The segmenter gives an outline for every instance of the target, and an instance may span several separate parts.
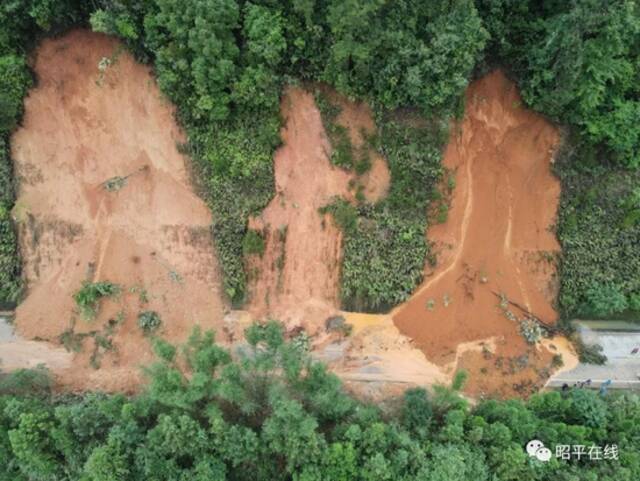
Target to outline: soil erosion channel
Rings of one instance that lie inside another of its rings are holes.
[[[86,31],[75,31],[58,39],[45,40],[37,51],[34,68],[39,82],[26,99],[23,125],[12,138],[12,150],[19,187],[14,215],[17,220],[28,296],[16,311],[16,329],[23,337],[58,341],[63,333],[70,349],[79,351],[73,369],[60,376],[63,383],[86,388],[127,389],[136,385],[140,366],[154,358],[137,322],[139,312],[156,311],[163,322],[159,334],[173,340],[185,338],[196,323],[213,329],[223,316],[217,267],[210,236],[211,215],[205,203],[191,191],[185,160],[176,147],[186,139],[174,121],[172,107],[164,100],[149,69],[135,62],[116,40]],[[120,294],[103,302],[96,318],[89,321],[79,315],[72,296],[85,282],[108,281],[120,285]]]
[[[547,323],[555,323],[556,315],[552,305],[555,294],[555,255],[560,248],[550,226],[554,223],[560,191],[559,181],[552,175],[550,167],[559,138],[556,129],[540,116],[523,108],[515,86],[501,72],[496,71],[471,85],[466,94],[466,111],[461,125],[453,130],[444,158],[445,167],[455,173],[455,188],[447,222],[429,228],[428,236],[439,258],[435,271],[426,273],[424,283],[409,301],[392,312],[394,321],[402,333],[410,337],[431,361],[444,365],[455,360],[471,372],[471,392],[530,391],[544,380],[544,368],[549,368],[550,353],[545,348],[529,346],[521,335],[519,321],[509,318],[507,310],[521,318],[524,311],[500,300],[501,295],[525,308]],[[459,345],[484,340],[479,349],[461,352]]]

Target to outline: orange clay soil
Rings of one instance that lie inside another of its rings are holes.
[[[289,88],[282,97],[281,108],[285,124],[281,133],[283,145],[275,154],[274,163],[276,195],[260,216],[251,220],[250,227],[262,231],[266,239],[266,248],[262,257],[254,256],[249,262],[251,300],[248,309],[257,318],[276,318],[292,325],[302,324],[312,334],[324,327],[323,321],[339,309],[339,277],[342,245],[342,235],[330,216],[320,214],[319,210],[328,204],[337,196],[352,200],[356,180],[354,174],[333,166],[330,161],[331,147],[324,130],[320,113],[315,104],[313,95],[299,88]],[[359,148],[363,144],[362,131],[373,132],[375,128],[370,110],[363,104],[354,104],[334,95],[342,110],[337,122],[348,128],[354,146]],[[378,199],[386,193],[390,176],[384,159],[378,155],[373,155],[371,172],[361,178],[365,193],[371,200]]]
[[[518,323],[507,318],[495,293],[501,293],[523,306],[548,324],[557,321],[553,305],[556,284],[553,257],[560,248],[550,228],[554,222],[561,186],[550,170],[559,136],[555,128],[543,118],[523,107],[516,88],[501,72],[496,71],[471,85],[466,94],[466,111],[461,126],[453,130],[443,164],[454,173],[456,182],[447,222],[429,228],[428,237],[439,257],[435,271],[426,273],[425,281],[411,299],[393,312],[394,321],[402,333],[413,339],[416,346],[424,352],[429,360],[444,365],[457,361],[457,367],[468,369],[470,376],[467,392],[475,396],[494,395],[527,394],[541,385],[549,375],[552,353],[542,346],[529,346],[520,334]],[[475,342],[475,349],[459,348],[460,343]],[[523,312],[509,305],[514,314],[521,316]]]
[[[250,227],[262,230],[266,239],[265,254],[248,259],[251,298],[246,312],[225,313],[210,232],[211,214],[189,185],[187,162],[175,145],[186,140],[174,121],[172,107],[162,98],[149,69],[135,63],[114,39],[84,31],[75,31],[59,39],[44,41],[34,58],[38,84],[26,100],[24,124],[11,140],[20,190],[13,215],[17,219],[28,295],[15,314],[20,335],[58,342],[62,332],[91,333],[71,362],[61,356],[56,371],[63,388],[134,391],[141,381],[139,367],[153,359],[149,345],[135,322],[139,311],[156,310],[164,322],[159,334],[173,341],[183,340],[195,324],[235,334],[253,318],[279,318],[293,327],[301,324],[316,336],[316,352],[350,383],[386,392],[390,381],[393,387],[447,381],[458,366],[472,373],[466,392],[475,395],[527,394],[544,380],[553,354],[542,345],[528,347],[518,332],[518,326],[504,316],[492,291],[504,293],[548,322],[553,322],[554,267],[547,259],[559,249],[547,227],[553,223],[560,185],[550,174],[549,162],[558,139],[555,130],[540,117],[521,108],[516,88],[497,72],[474,84],[467,93],[467,116],[446,150],[445,165],[455,172],[456,183],[448,223],[431,228],[428,234],[439,254],[439,265],[412,298],[389,315],[369,316],[345,313],[355,332],[341,344],[323,332],[326,317],[339,312],[339,276],[342,236],[329,216],[317,212],[336,195],[352,200],[359,183],[370,202],[385,197],[390,176],[384,159],[372,152],[372,169],[359,178],[330,164],[331,149],[311,93],[290,87],[282,98],[283,144],[274,157],[277,194],[260,216],[250,220]],[[84,280],[116,282],[123,287],[119,297],[103,301],[97,318],[89,323],[78,314],[72,296]],[[369,108],[329,93],[343,109],[337,121],[348,128],[353,145],[362,146],[363,133],[376,129]],[[111,339],[114,349],[96,348],[95,333]],[[118,176],[127,178],[113,189],[105,189],[105,182]]]
[[[157,310],[163,322],[160,334],[171,340],[183,340],[197,323],[208,329],[222,326],[223,311],[217,265],[210,235],[211,215],[203,201],[192,192],[186,162],[176,146],[186,139],[173,119],[173,109],[161,95],[149,69],[135,62],[116,40],[86,31],[73,31],[59,39],[45,40],[36,52],[34,68],[39,82],[26,99],[23,126],[13,136],[12,147],[19,187],[14,216],[17,221],[28,295],[16,312],[17,331],[24,337],[56,341],[63,332],[73,328],[77,334],[95,331],[112,338],[114,349],[97,348],[93,337],[86,337],[71,369],[60,372],[61,382],[72,388],[132,390],[139,382],[139,365],[152,360],[150,345],[136,324],[139,311]],[[72,296],[84,281],[111,281],[122,286],[121,296],[103,302],[97,318],[89,323],[78,314]],[[119,176],[127,179],[110,191],[105,182]],[[99,371],[90,367],[90,357],[95,351],[94,361],[101,364]],[[104,57],[111,61],[102,73],[98,66]],[[115,325],[107,329],[110,318]]]

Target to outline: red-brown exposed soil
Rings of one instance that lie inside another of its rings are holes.
[[[529,346],[520,334],[517,322],[508,319],[499,305],[498,293],[524,306],[544,321],[553,323],[557,318],[552,304],[555,292],[555,268],[551,258],[559,249],[556,238],[550,230],[555,218],[560,190],[559,182],[551,173],[550,165],[559,137],[555,128],[542,117],[523,108],[516,87],[498,70],[475,83],[467,90],[465,116],[461,126],[453,131],[444,159],[444,165],[455,173],[456,185],[447,222],[429,228],[428,236],[438,255],[438,264],[434,272],[428,272],[423,284],[412,298],[394,311],[394,320],[401,332],[413,339],[430,360],[443,365],[458,359],[458,367],[468,368],[471,375],[469,390],[472,394],[506,394],[528,390],[545,378],[544,368],[548,367],[551,355],[546,349]],[[488,347],[456,354],[459,343],[490,339],[496,346],[493,354]]]
[[[172,341],[185,338],[196,324],[211,328],[222,325],[223,310],[217,266],[210,235],[211,215],[204,202],[192,192],[185,158],[178,151],[177,144],[186,140],[173,118],[173,108],[162,96],[149,69],[135,62],[115,39],[85,31],[74,31],[59,39],[45,40],[37,51],[34,67],[39,82],[26,99],[24,123],[12,138],[12,151],[19,183],[18,197],[14,214],[19,226],[19,236],[28,295],[16,312],[16,326],[21,336],[57,341],[59,335],[74,326],[75,332],[105,331],[108,319],[120,321],[111,336],[115,349],[102,352],[99,371],[88,365],[95,344],[92,338],[84,338],[82,351],[74,360],[74,369],[62,374],[62,382],[74,387],[129,390],[137,385],[140,365],[152,359],[149,344],[137,325],[137,314],[144,310],[156,310],[164,322],[160,333]],[[111,281],[122,286],[121,296],[105,301],[96,319],[89,323],[78,315],[72,296],[84,281]],[[116,176],[127,177],[125,183],[110,191],[103,184]],[[104,57],[112,60],[103,72],[98,67]]]
[[[257,318],[271,317],[293,324],[303,324],[312,334],[323,326],[323,321],[339,309],[339,279],[342,243],[342,235],[329,215],[323,215],[318,211],[336,197],[353,200],[354,174],[333,166],[330,161],[331,147],[324,130],[320,114],[310,93],[299,88],[289,88],[283,97],[281,108],[285,124],[281,133],[283,145],[275,154],[274,163],[276,195],[261,215],[251,221],[250,227],[261,230],[266,236],[266,249],[262,257],[255,256],[250,262],[251,288],[250,312]],[[342,109],[337,121],[348,128],[354,147],[358,148],[363,144],[362,131],[371,132],[376,129],[367,105],[349,102],[334,94],[334,101],[339,102]],[[386,194],[389,178],[385,160],[378,155],[374,157],[371,170],[362,180],[365,194],[372,202]]]
[[[456,180],[448,221],[430,228],[427,235],[438,255],[438,264],[411,299],[387,315],[344,314],[354,328],[352,336],[339,342],[324,332],[324,319],[339,312],[339,283],[342,235],[330,216],[318,212],[337,195],[352,201],[358,184],[371,203],[385,197],[390,181],[386,161],[373,151],[371,171],[360,177],[331,165],[331,149],[312,95],[299,88],[289,88],[281,100],[283,145],[274,156],[276,194],[262,214],[250,220],[250,227],[264,232],[265,254],[248,259],[250,292],[249,314],[237,311],[225,316],[210,230],[211,214],[189,185],[187,160],[178,151],[177,144],[186,140],[173,119],[173,109],[161,95],[149,69],[136,63],[114,39],[84,31],[75,31],[59,39],[43,41],[33,63],[39,82],[26,99],[24,123],[11,140],[19,184],[18,199],[13,214],[17,221],[28,295],[15,314],[18,332],[27,339],[41,338],[58,344],[62,332],[91,333],[71,362],[59,351],[55,356],[60,381],[69,388],[131,391],[140,384],[140,366],[153,358],[148,342],[137,325],[138,312],[156,310],[164,322],[159,334],[175,342],[184,339],[195,324],[240,336],[240,328],[254,319],[278,318],[292,326],[303,325],[316,339],[317,353],[350,383],[426,384],[448,380],[456,368],[466,368],[471,374],[466,392],[476,396],[526,394],[544,382],[554,353],[546,344],[528,345],[520,335],[518,324],[506,317],[495,294],[503,294],[549,323],[554,323],[555,269],[553,258],[560,248],[549,228],[553,223],[561,188],[549,169],[559,134],[545,119],[523,108],[515,86],[497,71],[469,87],[464,121],[453,133],[443,161]],[[97,318],[89,323],[79,315],[72,297],[84,281],[111,281],[123,286],[120,296],[103,301]],[[363,147],[364,134],[376,131],[370,109],[328,92],[342,109],[337,121],[348,128],[354,148]],[[96,349],[95,333],[111,338],[113,350]],[[105,189],[105,182],[118,176],[127,178],[113,190]],[[35,347],[28,343],[18,346],[22,358]]]

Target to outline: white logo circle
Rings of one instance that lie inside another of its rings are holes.
[[[526,450],[529,456],[531,457],[535,456],[538,449],[543,448],[544,444],[540,441],[535,439],[530,441],[529,442],[526,446]]]
[[[536,451],[535,455],[538,460],[544,462],[548,462],[551,458],[552,455],[551,450],[545,447],[541,447]]]

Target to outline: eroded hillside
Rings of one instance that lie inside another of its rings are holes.
[[[26,100],[24,125],[13,136],[12,149],[19,185],[18,199],[13,214],[18,224],[28,296],[17,310],[16,327],[25,338],[50,340],[76,352],[72,368],[60,371],[61,382],[75,388],[130,390],[139,385],[139,366],[152,360],[150,345],[137,321],[143,312],[156,312],[163,322],[158,333],[171,340],[183,339],[195,325],[216,329],[220,341],[238,341],[250,320],[281,319],[292,333],[302,326],[312,335],[315,352],[346,380],[372,393],[387,382],[398,385],[446,382],[461,367],[471,371],[468,391],[475,395],[529,393],[550,375],[552,358],[565,345],[547,349],[551,342],[526,343],[518,320],[526,311],[549,323],[554,323],[555,269],[553,259],[559,248],[550,228],[555,218],[560,185],[549,170],[559,135],[547,121],[523,108],[515,87],[498,71],[473,84],[467,92],[466,113],[462,124],[454,129],[444,159],[452,194],[447,222],[430,227],[427,235],[438,255],[438,267],[425,267],[425,282],[409,300],[385,315],[364,315],[339,311],[343,235],[331,216],[320,211],[338,197],[352,204],[385,200],[391,179],[386,160],[363,137],[377,132],[371,111],[366,105],[351,102],[320,86],[341,111],[335,120],[348,135],[354,149],[370,149],[370,170],[360,175],[332,164],[333,147],[313,94],[298,87],[286,89],[281,100],[283,146],[274,153],[275,195],[264,211],[250,219],[249,226],[264,238],[264,252],[245,256],[250,292],[247,312],[229,312],[225,309],[211,236],[211,213],[189,185],[188,162],[177,150],[185,138],[173,119],[173,109],[158,91],[150,70],[136,63],[113,38],[77,30],[57,40],[45,40],[34,58],[38,84]],[[118,293],[101,301],[95,319],[86,319],[73,297],[83,284],[106,281],[118,285]],[[325,332],[325,319],[342,314],[353,327],[350,337]]]
[[[521,331],[520,321],[530,313],[545,323],[554,324],[557,316],[553,306],[557,287],[555,260],[559,247],[553,229],[561,186],[551,172],[554,152],[559,140],[558,132],[547,120],[523,107],[515,85],[497,71],[472,84],[466,94],[466,109],[462,124],[453,130],[443,163],[453,174],[455,187],[447,221],[430,227],[428,236],[438,254],[437,268],[427,271],[424,283],[409,301],[394,311],[395,324],[434,362],[445,365],[454,361],[471,372],[471,389],[475,394],[518,391],[526,393],[539,386],[548,376],[552,354],[537,343],[527,343]]]
[[[34,68],[39,82],[26,99],[24,123],[11,139],[19,187],[14,216],[17,220],[28,295],[16,312],[16,326],[22,336],[58,341],[65,332],[67,342],[79,341],[83,344],[72,372],[67,372],[67,382],[93,388],[127,388],[139,378],[138,365],[151,359],[150,348],[136,322],[140,312],[156,311],[163,322],[159,333],[172,339],[183,339],[196,324],[211,328],[219,326],[223,315],[217,267],[210,234],[211,213],[191,188],[185,159],[178,151],[178,145],[185,140],[173,117],[173,109],[159,92],[149,69],[135,62],[115,39],[84,31],[75,31],[58,39],[45,40],[37,51]],[[97,317],[89,322],[79,314],[72,295],[86,282],[107,281],[120,285],[120,294],[103,302]],[[99,372],[89,366],[90,362],[101,364]],[[80,341],[78,335],[94,333]]]

